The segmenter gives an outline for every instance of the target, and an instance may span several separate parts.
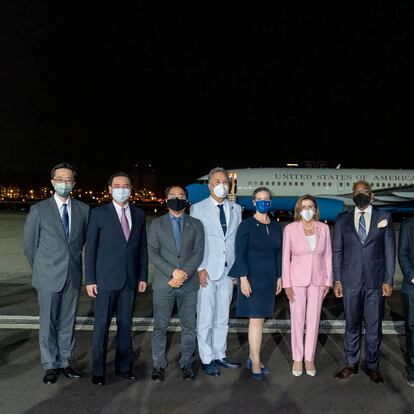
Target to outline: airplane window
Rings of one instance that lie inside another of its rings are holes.
[[[297,186],[298,186],[298,182],[295,182],[294,185]]]
[[[391,187],[391,183],[386,184],[389,186],[387,187]]]
[[[260,185],[263,185],[263,181],[260,181]]]
[[[321,186],[321,183],[319,182],[318,181],[317,186]]]
[[[272,182],[272,186],[275,186],[275,182]]]
[[[332,184],[331,183],[330,181],[328,184],[328,185],[330,188]]]
[[[326,183],[324,182],[323,181],[323,186],[326,187]]]
[[[252,181],[250,181],[249,180],[248,185],[251,185],[252,183]]]
[[[283,186],[286,186],[287,184],[287,182],[283,182]]]
[[[382,187],[385,187],[387,185],[384,183],[382,183]]]
[[[266,185],[269,185],[269,181],[266,181]]]
[[[339,186],[342,187],[343,185],[342,181],[340,184],[339,182]]]
[[[348,181],[346,185],[347,185],[348,188],[350,185],[350,183]]]
[[[315,186],[315,182],[312,182],[312,186]]]
[[[302,182],[299,184],[302,186],[304,186],[304,183]]]
[[[254,185],[257,185],[257,181],[254,181]]]
[[[281,184],[281,182],[277,182],[277,185],[280,186]]]
[[[292,186],[292,182],[289,182],[289,186]]]

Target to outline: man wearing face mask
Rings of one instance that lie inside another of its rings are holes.
[[[390,213],[373,208],[371,204],[372,196],[372,189],[368,182],[362,180],[355,183],[353,187],[353,199],[356,207],[337,216],[334,230],[333,259],[334,293],[337,298],[343,297],[346,322],[345,335],[344,339],[346,358],[345,366],[336,375],[336,379],[346,379],[358,372],[358,367],[360,360],[360,348],[362,321],[365,327],[365,371],[373,383],[381,383],[385,381],[378,369],[382,339],[382,321],[384,305],[384,297],[391,297],[395,268],[396,250],[395,233]]]
[[[176,302],[181,325],[181,357],[179,363],[184,379],[195,379],[195,373],[192,366],[192,360],[196,342],[195,326],[197,303],[197,293],[199,285],[197,270],[203,258],[204,250],[204,228],[200,221],[184,213],[187,205],[187,190],[180,186],[174,185],[165,189],[165,199],[168,209],[168,213],[152,222],[148,236],[148,248],[149,258],[155,268],[153,283],[153,308],[154,326],[152,340],[153,367],[152,380],[164,381],[164,372],[168,364],[166,356],[166,335],[175,302]]]
[[[241,221],[241,206],[226,199],[229,187],[229,178],[227,172],[222,168],[218,167],[211,170],[208,176],[210,197],[191,206],[190,215],[200,220],[203,224],[206,238],[203,261],[198,269],[200,288],[198,292],[197,309],[197,335],[199,352],[202,363],[202,368],[207,375],[218,376],[220,372],[218,367],[227,368],[239,368],[242,364],[231,362],[226,356],[226,351],[229,316],[229,308],[231,303],[233,291],[233,280],[227,276],[235,260],[235,240],[237,229]]]
[[[131,180],[128,174],[121,172],[112,175],[108,181],[109,191],[112,196],[112,202],[97,207],[92,210],[87,230],[87,240],[85,256],[85,269],[86,289],[89,296],[94,299],[94,323],[92,353],[92,383],[96,385],[105,385],[106,359],[109,326],[113,312],[116,316],[117,328],[115,367],[115,373],[128,380],[136,380],[136,376],[133,371],[133,354],[131,334],[132,317],[136,292],[145,292],[147,284],[148,264],[146,234],[146,220],[144,212],[128,202],[131,192]]]
[[[89,212],[89,207],[84,203],[70,197],[70,193],[75,184],[76,174],[75,168],[70,163],[62,163],[51,169],[51,182],[55,191],[51,198],[37,203],[32,206],[26,220],[24,230],[24,251],[33,271],[32,283],[38,292],[39,310],[39,340],[42,366],[46,370],[42,381],[46,384],[55,383],[61,373],[68,378],[79,378],[80,374],[69,365],[74,358],[75,340],[74,329],[82,276],[82,252],[86,238],[86,229]]]

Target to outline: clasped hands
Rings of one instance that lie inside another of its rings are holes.
[[[188,274],[183,270],[178,268],[174,270],[172,274],[172,278],[169,280],[168,285],[173,288],[178,288],[182,286],[188,278]]]
[[[382,287],[382,296],[386,297],[390,297],[392,294],[393,290],[393,286],[389,284],[383,282]],[[343,297],[343,289],[342,285],[340,281],[336,281],[334,287],[334,293],[336,298],[340,298]]]

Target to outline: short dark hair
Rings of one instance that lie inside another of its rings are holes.
[[[63,162],[58,164],[52,168],[50,173],[51,177],[51,179],[54,179],[56,171],[56,170],[61,169],[68,169],[72,171],[74,179],[75,180],[77,175],[77,171],[74,165],[67,162]]]
[[[270,189],[264,186],[260,186],[253,191],[252,196],[253,200],[255,200],[256,194],[263,191],[268,193],[271,200],[272,198],[272,193]]]
[[[128,178],[129,181],[131,186],[132,186],[132,180],[130,175],[123,171],[119,171],[113,174],[112,174],[108,180],[108,185],[111,186],[112,186],[113,179],[117,177],[124,177]]]
[[[165,197],[166,198],[167,198],[169,193],[171,189],[175,187],[179,187],[179,188],[183,189],[183,190],[185,194],[187,200],[188,198],[188,190],[183,186],[179,184],[173,184],[175,185],[171,185],[166,188],[164,193]]]

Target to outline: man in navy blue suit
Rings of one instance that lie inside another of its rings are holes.
[[[399,236],[399,246],[398,255],[399,261],[403,274],[402,295],[405,318],[406,344],[407,348],[407,364],[406,368],[407,372],[407,384],[414,387],[414,217],[405,221],[401,224]]]
[[[104,205],[97,207],[92,210],[87,230],[87,239],[85,257],[85,273],[87,294],[94,299],[94,321],[92,359],[92,382],[97,385],[105,385],[106,357],[109,327],[112,315],[115,311],[117,323],[115,369],[116,373],[129,380],[137,380],[132,370],[133,364],[133,354],[131,334],[132,317],[136,292],[144,292],[147,285],[148,263],[146,235],[146,221],[144,211],[128,203],[131,192],[131,179],[125,172],[118,172],[110,177],[108,184],[113,201]]]
[[[362,320],[365,326],[365,367],[367,375],[375,383],[385,382],[378,369],[382,339],[382,322],[384,306],[384,298],[392,295],[396,255],[395,233],[390,213],[378,210],[372,207],[371,203],[373,196],[371,187],[368,182],[361,180],[353,185],[353,199],[356,207],[338,215],[334,230],[333,255],[334,294],[338,298],[343,297],[346,322],[344,346],[346,355],[346,364],[335,376],[339,379],[345,379],[358,372],[358,367],[360,359],[360,344]]]

